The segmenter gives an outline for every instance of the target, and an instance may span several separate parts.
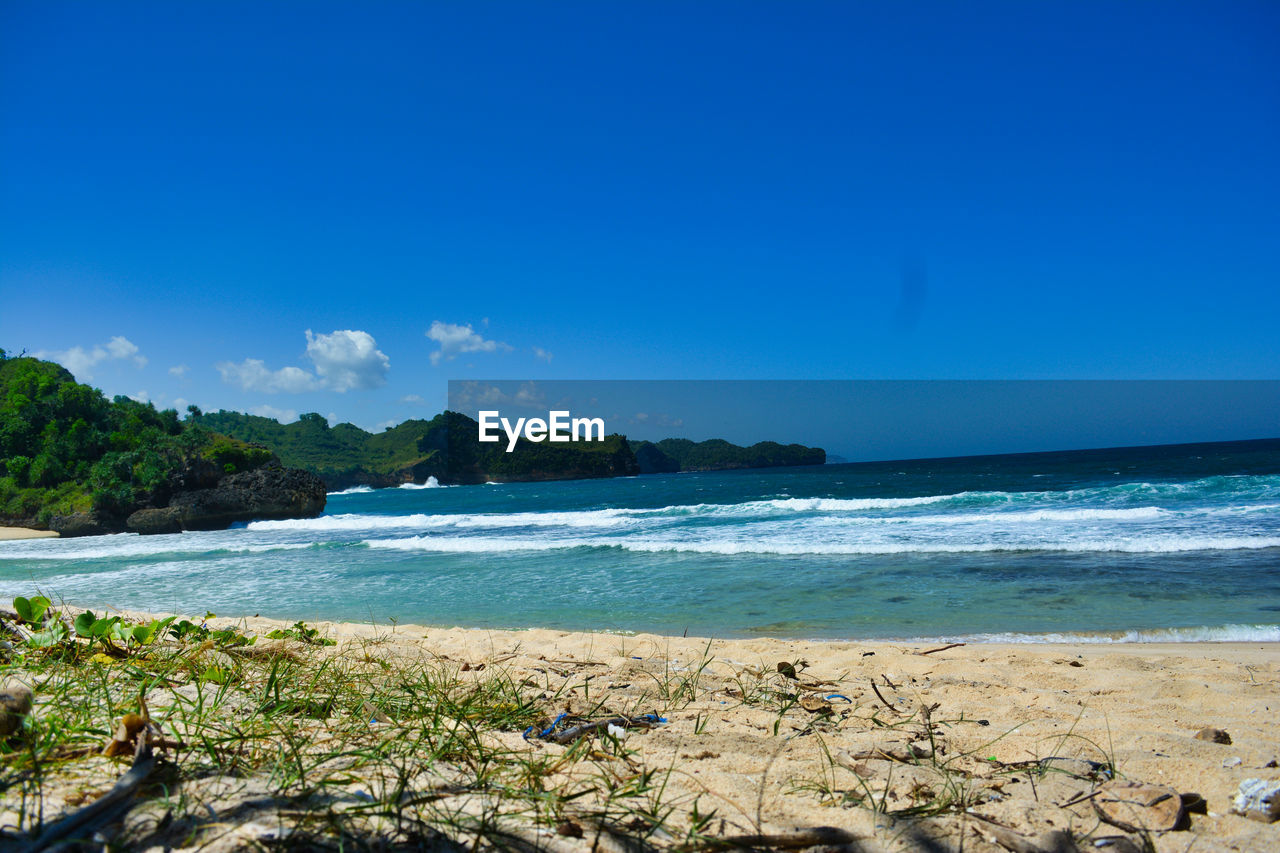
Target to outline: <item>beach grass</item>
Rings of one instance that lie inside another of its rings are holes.
[[[0,766],[0,789],[14,814],[7,815],[14,837],[37,837],[54,818],[88,797],[135,752],[126,734],[118,758],[105,758],[120,722],[130,715],[146,720],[165,757],[147,796],[120,830],[131,844],[191,846],[254,823],[255,833],[269,816],[270,834],[290,847],[329,846],[358,849],[426,843],[503,846],[538,828],[574,832],[564,821],[584,794],[596,794],[599,805],[579,819],[609,833],[642,838],[662,831],[671,811],[661,801],[662,772],[641,767],[617,736],[599,742],[584,738],[557,755],[513,749],[499,737],[545,726],[558,696],[543,690],[534,693],[497,668],[470,674],[450,661],[388,662],[379,656],[377,638],[335,654],[301,624],[293,635],[263,642],[235,628],[207,629],[133,646],[74,638],[9,656],[4,668],[7,680],[27,683],[42,701],[19,737],[8,742]],[[661,684],[654,693],[677,696],[682,687]]]
[[[465,655],[450,654],[408,625],[337,632],[302,622],[103,616],[31,600],[0,616],[6,636],[0,659],[4,684],[28,686],[36,697],[35,709],[0,746],[0,842],[41,850],[91,838],[111,849],[402,849],[691,850],[835,847],[846,849],[1075,849],[1122,835],[1142,849],[1182,849],[1155,834],[1120,830],[1099,819],[1089,800],[1113,780],[1127,777],[1109,729],[1082,703],[1063,724],[1028,716],[1021,724],[970,705],[974,692],[950,693],[927,677],[935,671],[958,671],[953,663],[902,648],[892,670],[863,651],[843,670],[812,666],[799,654],[753,664],[727,656],[711,641],[580,636],[572,653],[538,639],[472,641]],[[137,783],[120,797],[117,788],[133,776]]]

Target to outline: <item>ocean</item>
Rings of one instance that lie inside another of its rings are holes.
[[[1280,641],[1280,440],[647,476],[607,480],[354,490],[330,495],[326,515],[314,519],[253,522],[227,530],[144,537],[132,535],[0,543],[0,600],[37,593],[79,604],[171,612],[494,628],[542,627],[701,636],[982,641]]]

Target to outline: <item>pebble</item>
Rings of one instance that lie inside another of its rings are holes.
[[[1241,782],[1232,807],[1232,812],[1260,822],[1270,823],[1280,819],[1280,780],[1269,780],[1250,778]]]
[[[22,684],[9,683],[0,688],[0,738],[6,738],[13,734],[21,727],[23,718],[31,712],[33,705],[33,695],[31,689]]]
[[[1212,727],[1206,727],[1197,732],[1194,736],[1197,739],[1219,744],[1232,745],[1232,740],[1229,734],[1224,730]]]

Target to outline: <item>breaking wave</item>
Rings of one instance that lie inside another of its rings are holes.
[[[623,510],[607,509],[598,511],[486,514],[415,514],[403,516],[374,516],[354,513],[305,519],[274,520],[251,522],[247,528],[254,531],[352,531],[386,529],[428,529],[449,527],[470,528],[571,527],[614,527],[632,523]]]
[[[825,543],[812,541],[812,537],[798,537],[792,540],[743,539],[690,541],[661,541],[606,538],[524,538],[415,536],[410,538],[365,540],[364,545],[376,549],[462,553],[483,553],[556,550],[582,548],[610,548],[643,553],[667,552],[730,555],[744,554],[809,555],[868,555],[956,553],[1019,552],[1173,553],[1177,552],[1251,550],[1280,547],[1280,537],[1210,537],[1103,539],[1096,540],[1024,543],[981,542],[976,543],[918,542]]]
[[[416,490],[440,488],[447,488],[440,484],[435,476],[429,476],[425,482],[421,484],[411,483],[403,483],[397,488],[408,490]]]
[[[374,490],[370,486],[364,485],[357,485],[344,490],[328,492],[326,493],[328,497],[351,495],[358,494],[370,493]]]

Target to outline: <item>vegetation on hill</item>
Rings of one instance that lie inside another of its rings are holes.
[[[639,470],[626,437],[616,434],[607,435],[602,442],[538,443],[521,440],[509,454],[505,441],[484,444],[478,440],[478,423],[467,415],[446,411],[431,421],[418,444],[420,451],[432,452],[437,477],[441,482],[476,483],[492,480],[514,481],[591,478],[635,475]]]
[[[99,390],[76,382],[71,374],[58,364],[27,357],[10,358],[0,349],[0,520],[47,525],[52,518],[92,512],[105,517],[121,518],[142,507],[163,505],[195,467],[218,474],[256,469],[273,458],[270,451],[180,420],[175,409],[164,410],[120,396],[109,401]]]
[[[323,416],[310,412],[291,424],[281,424],[273,419],[233,412],[199,413],[193,420],[207,428],[270,447],[286,465],[303,468],[321,476],[331,490],[359,485],[388,486],[408,482],[424,482],[430,476],[442,483],[480,483],[490,479],[513,480],[570,479],[637,474],[637,465],[624,436],[608,435],[604,442],[561,444],[520,442],[512,453],[505,452],[505,443],[479,443],[477,422],[464,414],[447,411],[429,420],[410,420],[379,433],[370,433],[346,422],[330,428]]]
[[[824,464],[823,449],[763,442],[745,448],[719,439],[696,443],[682,438],[633,444],[620,434],[607,435],[603,442],[537,443],[521,440],[509,454],[505,442],[479,443],[477,421],[461,413],[446,411],[429,420],[410,420],[379,433],[370,433],[346,422],[330,428],[322,415],[310,413],[287,425],[269,418],[226,411],[195,414],[194,421],[214,431],[268,446],[285,464],[317,473],[332,490],[360,485],[389,486],[435,477],[441,483],[480,483],[489,480],[512,481],[591,478],[665,472]]]
[[[324,416],[316,413],[303,414],[295,423],[283,424],[270,418],[223,410],[215,413],[203,413],[195,410],[190,420],[207,429],[270,448],[286,466],[301,468],[320,475],[331,489],[364,483],[386,485],[382,480],[400,468],[413,465],[418,459],[416,440],[425,421],[407,421],[387,433],[374,436],[351,424],[341,424],[331,428]]]

